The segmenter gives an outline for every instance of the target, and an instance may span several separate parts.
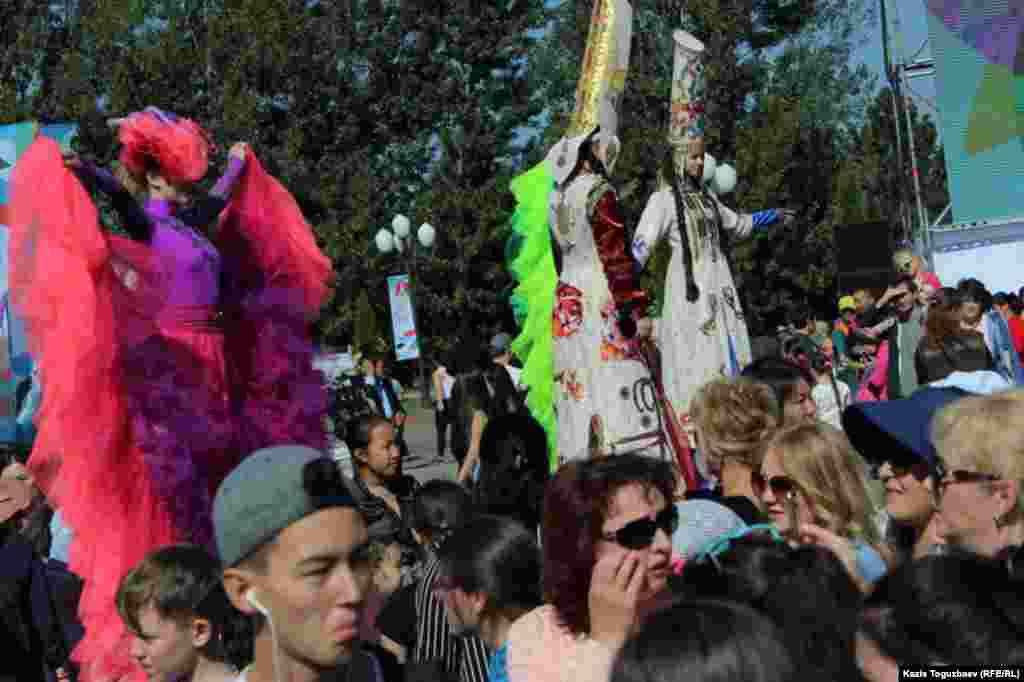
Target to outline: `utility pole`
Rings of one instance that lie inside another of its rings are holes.
[[[885,75],[890,86],[894,128],[896,137],[896,149],[898,176],[902,181],[897,184],[900,221],[901,237],[906,238],[912,233],[906,199],[905,186],[902,180],[902,176],[904,167],[901,128],[900,103],[903,103],[901,82],[898,76],[898,66],[893,63],[890,51],[890,29],[888,21],[888,0],[879,0],[881,13],[882,43]]]

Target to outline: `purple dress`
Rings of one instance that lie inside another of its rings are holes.
[[[209,196],[184,209],[167,201],[150,199],[141,209],[116,180],[103,170],[86,164],[83,174],[110,195],[124,227],[134,239],[148,244],[159,263],[160,281],[154,288],[162,293],[157,304],[124,301],[118,308],[123,314],[118,326],[126,331],[120,367],[133,434],[160,495],[184,539],[214,550],[210,509],[217,486],[244,455],[263,447],[294,442],[324,448],[321,416],[327,406],[320,378],[305,365],[311,351],[304,325],[265,301],[288,298],[286,292],[275,291],[257,279],[243,282],[246,263],[224,257],[202,230],[217,221],[246,165],[235,158]],[[228,338],[235,335],[234,347],[246,347],[246,357],[227,362]]]

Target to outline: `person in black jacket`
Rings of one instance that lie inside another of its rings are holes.
[[[364,375],[353,379],[353,385],[364,392],[367,399],[374,408],[375,413],[390,421],[395,430],[395,442],[401,453],[403,462],[409,453],[404,436],[404,430],[408,416],[396,391],[391,377],[387,375],[385,355],[381,353],[369,352],[364,355],[363,363]]]
[[[994,364],[982,334],[963,327],[961,311],[964,298],[954,289],[947,288],[936,291],[925,322],[926,334],[915,351],[915,367],[919,384],[927,384],[944,379],[955,371],[970,372],[994,369]]]
[[[50,682],[61,672],[63,680],[63,668],[68,662],[70,648],[64,637],[62,624],[47,575],[46,567],[31,543],[17,531],[18,517],[31,507],[31,490],[25,483],[13,480],[2,480],[0,484],[0,640],[3,644],[4,656],[0,656],[0,682]]]

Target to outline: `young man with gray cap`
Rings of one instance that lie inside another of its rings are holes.
[[[244,613],[261,615],[264,621],[257,628],[253,663],[237,678],[237,682],[315,682],[322,679],[374,680],[373,669],[380,671],[375,659],[359,650],[357,639],[371,572],[367,528],[334,462],[315,450],[300,446],[281,446],[254,452],[232,471],[219,488],[214,503],[214,531],[224,571],[223,584],[234,606]]]

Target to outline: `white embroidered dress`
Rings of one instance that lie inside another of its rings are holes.
[[[750,341],[739,298],[729,266],[721,247],[720,230],[730,231],[736,239],[748,236],[753,231],[753,217],[748,214],[738,214],[722,204],[709,189],[706,194],[690,189],[681,193],[688,218],[686,222],[691,248],[695,281],[701,294],[694,303],[686,299],[686,266],[677,225],[676,207],[671,187],[663,186],[651,196],[643,213],[632,243],[633,257],[643,266],[661,239],[668,238],[672,253],[666,279],[662,316],[656,326],[656,341],[661,349],[663,378],[667,398],[680,415],[688,413],[691,399],[699,388],[716,377],[736,375],[751,359]]]
[[[562,192],[554,192],[550,205],[552,232],[563,256],[554,312],[555,409],[558,421],[558,453],[562,463],[589,457],[591,419],[597,414],[603,424],[604,442],[610,446],[620,439],[650,432],[658,427],[654,404],[643,400],[644,384],[649,385],[649,372],[639,359],[636,343],[623,338],[618,329],[615,300],[608,279],[616,283],[621,296],[627,292],[634,277],[632,260],[628,253],[624,225],[602,212],[601,206],[613,206],[617,215],[617,201],[613,188],[597,175],[581,174]],[[650,440],[614,449],[618,453],[644,449],[650,446]]]

